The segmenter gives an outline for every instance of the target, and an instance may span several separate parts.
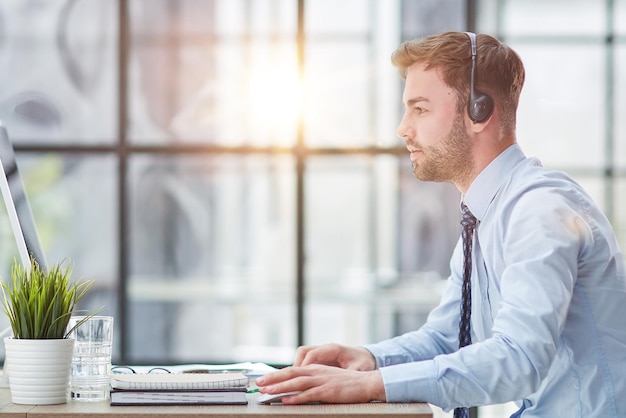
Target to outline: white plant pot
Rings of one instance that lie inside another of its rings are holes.
[[[6,364],[8,365],[9,383],[12,402],[16,404],[42,405],[47,404],[61,404],[67,402],[67,390],[74,344],[74,339],[43,339],[39,340],[25,339],[16,339],[12,337],[5,337]]]

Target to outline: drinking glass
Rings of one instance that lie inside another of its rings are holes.
[[[80,325],[70,334],[70,338],[74,338],[75,342],[70,375],[70,398],[79,401],[102,401],[108,399],[110,394],[110,382],[113,326],[114,320],[112,316],[92,316]],[[72,316],[68,325],[70,329],[77,323],[85,318],[82,316]]]

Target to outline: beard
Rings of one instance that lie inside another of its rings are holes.
[[[433,146],[423,147],[417,142],[418,147],[423,151],[423,158],[413,164],[413,170],[415,177],[423,181],[448,182],[455,184],[463,183],[470,176],[473,171],[474,162],[471,153],[471,147],[472,141],[465,129],[463,114],[459,112],[448,134],[441,143]]]

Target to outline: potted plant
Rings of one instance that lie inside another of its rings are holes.
[[[74,343],[67,335],[81,323],[68,330],[68,323],[79,301],[93,285],[94,281],[71,280],[72,268],[68,265],[56,264],[46,271],[35,260],[31,260],[31,265],[23,267],[19,262],[15,261],[12,267],[10,284],[2,280],[1,285],[3,296],[3,308],[9,320],[13,335],[4,339],[6,352],[5,363],[5,373],[8,365],[9,385],[13,403],[26,404],[52,404],[65,403]]]

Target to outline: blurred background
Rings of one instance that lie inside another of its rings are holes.
[[[626,119],[622,118],[626,99],[626,0],[0,0],[0,117],[13,141],[48,263],[72,259],[75,276],[97,281],[84,306],[105,308],[116,320],[114,363],[123,364],[224,363],[255,360],[276,365],[290,364],[297,345],[336,342],[363,345],[419,327],[439,298],[448,270],[448,259],[459,235],[458,191],[448,184],[423,183],[414,179],[407,151],[394,133],[402,113],[402,82],[389,57],[401,41],[447,30],[470,30],[493,35],[514,47],[528,69],[518,117],[518,140],[527,155],[539,157],[545,165],[567,171],[591,193],[615,226],[622,245],[626,239]],[[0,275],[6,278],[17,252],[4,207],[0,205]]]

